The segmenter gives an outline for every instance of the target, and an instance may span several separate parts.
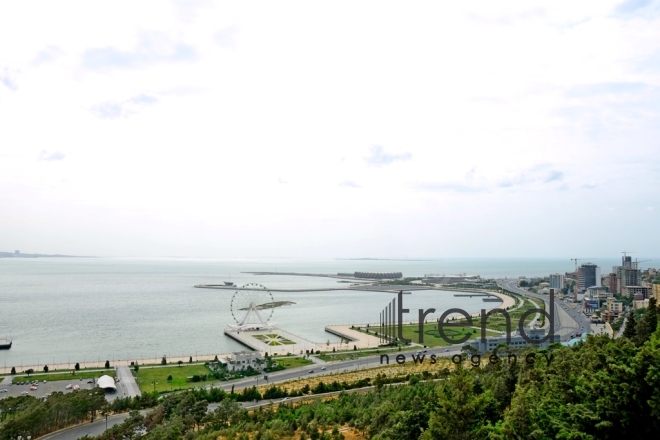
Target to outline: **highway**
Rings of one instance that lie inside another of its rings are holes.
[[[555,333],[561,336],[562,341],[570,340],[571,335],[589,330],[591,325],[589,319],[582,313],[574,310],[564,302],[555,298]],[[542,300],[546,303],[546,310],[550,311],[549,299],[549,295],[538,294],[522,289],[517,286],[517,280],[501,279],[496,281],[501,288],[516,294]],[[546,322],[546,329],[548,324]]]
[[[284,370],[266,374],[269,380],[265,381],[263,375],[251,377],[239,380],[213,385],[229,392],[233,386],[237,390],[255,385],[259,385],[280,383],[295,379],[297,380],[308,377],[325,376],[329,376],[338,373],[353,371],[360,369],[373,368],[380,365],[380,354],[372,356],[364,357],[353,360],[339,361],[323,364],[318,364]],[[426,350],[424,363],[430,362],[429,358],[432,353],[439,357],[450,357],[455,354],[460,354],[463,344],[456,346],[433,348],[428,348],[416,347],[412,349],[399,352],[394,352],[388,353],[390,365],[396,363],[396,355],[404,355],[406,358],[406,363],[413,362],[411,356],[417,352]],[[386,364],[386,360],[383,360],[383,364]]]

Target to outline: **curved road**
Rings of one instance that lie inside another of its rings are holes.
[[[562,341],[569,340],[571,335],[580,332],[590,331],[590,322],[588,318],[580,312],[574,310],[563,301],[555,299],[555,334],[560,335]],[[517,286],[517,280],[501,279],[496,281],[501,288],[516,294],[542,300],[546,303],[546,311],[550,311],[549,299],[549,295],[538,294],[522,289]],[[550,324],[546,322],[546,328]]]

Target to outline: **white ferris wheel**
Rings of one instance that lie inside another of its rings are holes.
[[[270,329],[277,324],[269,322],[273,314],[275,304],[272,294],[265,286],[254,283],[248,283],[238,288],[234,293],[231,300],[231,312],[236,324],[228,326],[239,331],[246,330],[255,330]]]

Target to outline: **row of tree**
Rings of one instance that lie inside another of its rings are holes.
[[[275,399],[290,394],[279,387],[269,387],[261,397],[255,387],[238,394],[204,390],[168,396],[145,418],[135,413],[127,423],[97,438],[105,440],[132,437],[139,433],[143,439],[257,439],[264,440],[284,438],[339,439],[341,427],[351,426],[370,439],[457,439],[609,439],[626,438],[645,439],[656,438],[660,428],[660,334],[657,329],[646,337],[641,333],[613,340],[604,335],[588,337],[585,343],[572,347],[552,346],[546,350],[526,349],[539,355],[552,355],[552,361],[529,364],[523,361],[526,352],[519,353],[518,362],[485,363],[475,368],[459,365],[454,370],[410,377],[406,386],[384,386],[389,379],[379,376],[364,382],[376,385],[374,392],[342,394],[336,399],[303,404],[281,404],[274,408],[259,409],[251,412],[240,408],[236,401],[262,397]],[[654,304],[636,326],[637,330],[653,323]],[[305,390],[318,392],[341,389],[342,384],[332,383]],[[202,410],[212,401],[220,402],[217,409],[209,413]],[[444,380],[426,380],[441,376]]]

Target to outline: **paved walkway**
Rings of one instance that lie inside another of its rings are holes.
[[[116,369],[118,382],[118,393],[121,391],[124,397],[133,397],[141,395],[139,388],[128,366],[117,366]]]
[[[0,382],[0,386],[3,385],[7,385],[11,384],[12,381],[14,376],[5,376]]]

